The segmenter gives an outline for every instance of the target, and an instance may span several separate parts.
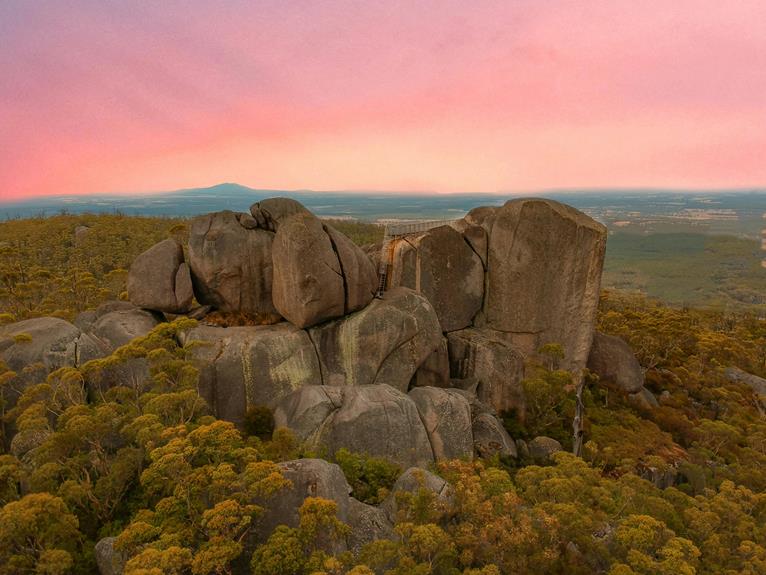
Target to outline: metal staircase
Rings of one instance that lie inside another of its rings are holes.
[[[388,277],[392,268],[395,251],[396,241],[404,236],[422,232],[445,225],[449,225],[458,220],[432,220],[428,221],[424,221],[390,224],[386,224],[381,252],[380,263],[378,272],[379,278],[379,283],[377,297],[381,297],[387,288],[388,281]]]

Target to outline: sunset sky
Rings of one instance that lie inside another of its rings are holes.
[[[3,0],[0,7],[0,200],[54,194],[158,191],[233,182],[259,188],[337,190],[357,189],[469,192],[522,191],[566,187],[733,187],[766,185],[766,0],[649,0],[357,1],[67,1]]]

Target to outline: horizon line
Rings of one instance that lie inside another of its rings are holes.
[[[225,186],[240,187],[245,191],[296,194],[369,194],[445,196],[482,196],[527,195],[592,193],[611,194],[620,193],[655,192],[693,194],[730,193],[751,193],[766,192],[766,185],[723,187],[702,187],[622,186],[609,187],[605,186],[571,186],[529,190],[464,191],[456,192],[411,189],[407,190],[369,189],[352,188],[346,189],[322,189],[300,188],[289,189],[269,188],[256,188],[235,182],[222,182],[207,186],[178,188],[170,190],[136,191],[123,191],[38,195],[25,198],[0,199],[0,205],[4,205],[45,200],[72,198],[82,199],[91,198],[106,198],[145,197],[169,195],[195,191],[211,190]]]

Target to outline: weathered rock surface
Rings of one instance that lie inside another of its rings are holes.
[[[75,317],[74,324],[84,332],[90,331],[93,325],[97,320],[105,315],[114,311],[121,311],[137,309],[135,305],[128,301],[112,300],[103,303],[94,310],[90,310],[82,312]]]
[[[293,429],[302,437],[307,437],[310,443],[332,455],[342,447],[354,452],[382,457],[406,467],[413,465],[426,465],[434,461],[434,456],[426,431],[414,402],[405,394],[387,385],[364,385],[325,389],[323,393],[309,387],[301,388],[281,401],[275,411],[275,424]],[[311,427],[328,410],[328,414],[312,432]]]
[[[454,229],[461,233],[464,239],[473,250],[479,257],[485,270],[487,265],[488,245],[488,234],[487,229],[476,223],[471,223],[465,217],[450,224]]]
[[[450,380],[450,371],[448,347],[448,342],[446,337],[442,337],[439,345],[424,361],[419,367],[416,372],[414,378],[411,382],[411,386],[422,387],[452,387]]]
[[[330,417],[334,412],[342,407],[344,399],[343,388],[334,386],[316,385],[308,385],[301,388],[299,392],[292,393],[282,399],[277,405],[274,411],[274,421],[276,427],[288,427],[301,440],[316,444],[319,440],[318,435],[323,429],[324,422],[330,422]]]
[[[402,391],[407,391],[411,378],[418,368],[441,343],[442,334],[433,308],[425,297],[407,288],[395,288],[385,293],[382,299],[375,299],[364,309],[341,319],[310,329],[309,333],[317,349],[321,366],[322,380],[325,385],[347,385],[386,384]]]
[[[377,271],[372,261],[366,253],[343,234],[334,228],[325,224],[323,227],[328,236],[337,255],[344,281],[344,290],[345,296],[344,315],[361,309],[370,303],[376,293],[378,285]]]
[[[587,364],[588,369],[597,374],[604,381],[614,383],[626,393],[638,393],[644,386],[644,376],[643,371],[630,346],[623,340],[617,337],[595,332],[593,337],[593,341]]]
[[[321,374],[315,349],[307,333],[285,322],[273,326],[227,327],[198,326],[182,336],[182,344],[196,340],[205,343],[196,347],[193,355],[206,363],[200,374],[200,393],[219,418],[241,424],[248,407],[256,405],[274,406],[281,399],[303,385],[321,383]]]
[[[299,522],[299,509],[307,497],[319,497],[334,501],[337,505],[337,518],[344,522],[348,522],[349,514],[351,488],[339,466],[320,459],[302,459],[279,463],[283,477],[291,482],[290,486],[286,487],[268,498],[263,504],[265,508],[264,512],[256,521],[256,530],[260,539],[264,541],[278,525],[286,525],[290,527],[297,527]]]
[[[524,409],[524,395],[521,383],[524,378],[524,356],[505,340],[505,334],[488,329],[471,328],[447,334],[450,362],[450,373],[453,378],[464,380],[476,380],[476,393],[480,401],[491,406],[498,412],[514,409],[520,412]]]
[[[209,304],[223,312],[238,312],[259,316],[277,315],[272,300],[272,245],[275,235],[269,231],[251,228],[252,217],[247,214],[239,214],[229,211],[222,211],[198,217],[192,221],[189,240],[188,259],[196,298],[202,304]]]
[[[30,319],[0,327],[0,358],[16,375],[11,384],[3,391],[7,409],[14,405],[19,394],[27,385],[44,381],[46,376],[57,369],[67,366],[77,366],[104,353],[92,340],[84,336],[76,326],[62,319],[50,317],[42,317]]]
[[[114,549],[114,544],[117,537],[107,537],[98,541],[94,549],[94,553],[96,562],[100,575],[122,575],[126,562],[126,558],[119,552]]]
[[[153,310],[172,313],[183,313],[189,310],[194,296],[189,268],[184,261],[183,247],[173,239],[167,239],[153,246],[136,258],[130,268],[127,283],[127,288],[130,300],[136,306]]]
[[[517,449],[514,441],[509,435],[497,417],[487,412],[474,415],[472,424],[473,444],[476,455],[483,458],[489,458],[497,454],[507,457],[517,457]]]
[[[36,429],[25,429],[16,433],[10,443],[10,453],[21,459],[24,455],[42,445],[48,438],[52,432],[46,429]]]
[[[491,230],[489,236],[487,286],[484,304],[484,316],[488,327],[507,333],[510,341],[526,355],[532,356],[545,343],[560,343],[564,348],[566,356],[562,368],[580,369],[586,366],[595,322],[606,239],[606,228],[581,212],[554,201],[539,199],[511,200],[491,214]]]
[[[455,331],[469,326],[482,305],[484,290],[484,268],[480,258],[464,239],[461,233],[446,225],[419,234],[409,236],[397,242],[395,247],[393,268],[388,285],[409,287],[423,294],[433,306],[443,331]]]
[[[160,323],[160,319],[151,312],[133,307],[127,308],[120,307],[114,311],[109,311],[97,317],[88,330],[89,334],[97,339],[106,349],[110,353],[119,347],[127,344],[135,338],[146,335]]]
[[[250,208],[250,212],[257,226],[262,229],[276,232],[280,224],[289,218],[297,214],[312,214],[299,202],[289,198],[278,198],[269,198],[253,204]]]
[[[454,390],[431,387],[417,387],[409,393],[410,398],[414,401],[426,430],[435,459],[452,459],[461,458],[472,459],[474,450],[470,402],[462,395]]]
[[[538,436],[527,443],[529,455],[536,463],[549,463],[553,454],[563,450],[561,444],[556,440],[552,438],[544,436]]]
[[[436,501],[440,504],[446,506],[452,501],[453,493],[451,486],[442,478],[420,467],[410,467],[398,478],[386,499],[381,503],[380,508],[384,511],[391,522],[395,522],[398,514],[401,509],[399,502],[402,493],[417,493],[421,488],[430,491],[436,495]]]
[[[81,353],[80,364],[84,364],[86,360],[109,355],[118,348],[129,343],[135,338],[145,336],[161,322],[159,315],[150,311],[138,308],[127,302],[109,302],[96,310],[94,319],[90,325],[87,332],[82,334],[79,340],[81,347],[94,350],[86,357]],[[120,385],[132,386],[144,381],[149,377],[149,369],[147,360],[143,358],[136,358],[125,361],[122,365],[107,368],[103,371],[88,373],[86,382],[89,390],[93,393]]]
[[[275,237],[273,249],[274,276],[273,299],[276,309],[289,321],[302,329],[344,315],[345,307],[344,277],[337,257],[320,221],[309,214],[293,215],[281,224]]]
[[[744,371],[736,367],[729,367],[724,370],[725,377],[731,381],[745,384],[752,389],[764,404],[766,404],[766,379],[757,376]]]
[[[649,410],[659,407],[659,403],[654,395],[646,388],[642,388],[638,392],[629,394],[628,398],[631,403],[640,409]]]
[[[351,497],[349,501],[348,525],[352,528],[347,541],[349,550],[357,555],[363,546],[373,541],[387,539],[393,540],[395,536],[392,525],[384,509],[363,503]]]
[[[373,299],[377,286],[377,274],[369,257],[341,233],[323,223],[308,212],[294,214],[282,221],[275,236],[273,251],[274,279],[273,286],[273,300],[275,306],[283,316],[297,326],[303,328],[312,326],[327,320],[337,318],[362,308]]]

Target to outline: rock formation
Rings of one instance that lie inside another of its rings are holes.
[[[195,218],[191,223],[189,241],[189,260],[195,297],[199,303],[211,305],[222,312],[239,312],[260,316],[276,316],[277,312],[272,301],[272,245],[275,237],[272,232],[256,228],[256,222],[250,214],[236,214],[230,211],[223,211]]]
[[[249,408],[262,405],[274,409],[277,424],[291,427],[299,437],[331,454],[341,447],[391,459],[403,466],[425,466],[440,458],[492,456],[516,457],[516,445],[497,416],[509,410],[523,419],[525,403],[522,385],[526,365],[545,343],[558,343],[566,350],[562,368],[579,371],[590,357],[590,367],[634,395],[642,390],[640,371],[628,347],[600,334],[591,349],[606,235],[604,227],[573,208],[545,199],[512,200],[500,207],[477,207],[457,222],[394,238],[391,253],[372,252],[378,263],[390,264],[387,289],[377,298],[378,278],[374,258],[292,199],[274,198],[255,203],[247,214],[223,211],[197,217],[191,222],[188,250],[169,238],[137,257],[129,273],[128,290],[131,302],[114,302],[78,316],[75,325],[53,318],[40,318],[0,328],[0,356],[12,370],[35,364],[40,372],[16,377],[38,379],[56,368],[104,356],[177,313],[199,319],[202,323],[179,337],[200,363],[200,392],[216,416],[242,425]],[[103,385],[115,385],[147,376],[145,359],[109,373]],[[212,325],[205,319],[208,312],[240,321]],[[530,443],[530,451],[545,451],[552,447],[543,440]],[[357,506],[359,521],[376,521],[369,511]],[[19,438],[17,448],[23,450],[40,438]]]
[[[557,343],[563,346],[565,353],[564,368],[577,370],[585,367],[590,348],[596,316],[606,239],[606,228],[575,209],[550,200],[524,199],[509,201],[491,216],[487,264],[487,283],[484,311],[486,326],[507,334],[508,340],[526,355],[534,355],[541,346],[547,343]]]
[[[525,356],[504,339],[504,333],[485,328],[469,328],[447,334],[451,377],[458,379],[475,381],[477,395],[483,402],[493,406],[499,412],[511,410],[524,411],[524,398],[521,383],[524,377]]]
[[[327,387],[317,390],[310,386],[302,388],[284,399],[275,410],[275,425],[291,428],[299,436],[318,448],[323,448],[331,457],[341,448],[378,457],[384,457],[405,467],[413,465],[424,466],[434,461],[434,455],[429,438],[415,403],[406,394],[387,385],[362,385],[358,386]]]
[[[617,337],[595,332],[587,364],[588,369],[597,374],[604,381],[614,384],[626,393],[633,394],[640,392],[644,384],[644,375],[640,365],[629,345],[623,340]]]
[[[443,331],[448,332],[468,327],[482,307],[484,291],[484,268],[481,260],[464,238],[462,234],[451,227],[444,225],[407,238],[395,245],[393,273],[391,279],[392,285],[409,287],[423,294],[433,305]]]
[[[182,336],[182,343],[197,341],[202,342],[192,352],[202,363],[199,386],[200,392],[217,417],[239,424],[243,422],[247,408],[256,405],[274,407],[279,400],[301,386],[308,384],[318,384],[322,382],[320,369],[315,349],[307,332],[285,322],[270,326],[234,327],[225,328],[201,325]]]
[[[372,300],[377,287],[377,276],[372,263],[363,251],[344,236],[311,214],[307,212],[294,214],[281,222],[275,237],[272,256],[274,269],[273,298],[275,306],[283,316],[298,327],[306,328],[330,319],[338,318],[362,308]]]
[[[386,384],[406,392],[413,375],[422,364],[441,344],[441,333],[436,315],[428,300],[411,289],[397,288],[385,293],[382,298],[373,300],[365,309],[339,320],[310,329],[309,333],[317,349],[322,371],[322,382],[328,385],[347,385]]]
[[[139,307],[170,313],[183,313],[189,311],[194,296],[189,267],[185,262],[182,246],[172,239],[167,239],[157,244],[137,257],[132,265],[128,276],[127,287],[131,302]]]

